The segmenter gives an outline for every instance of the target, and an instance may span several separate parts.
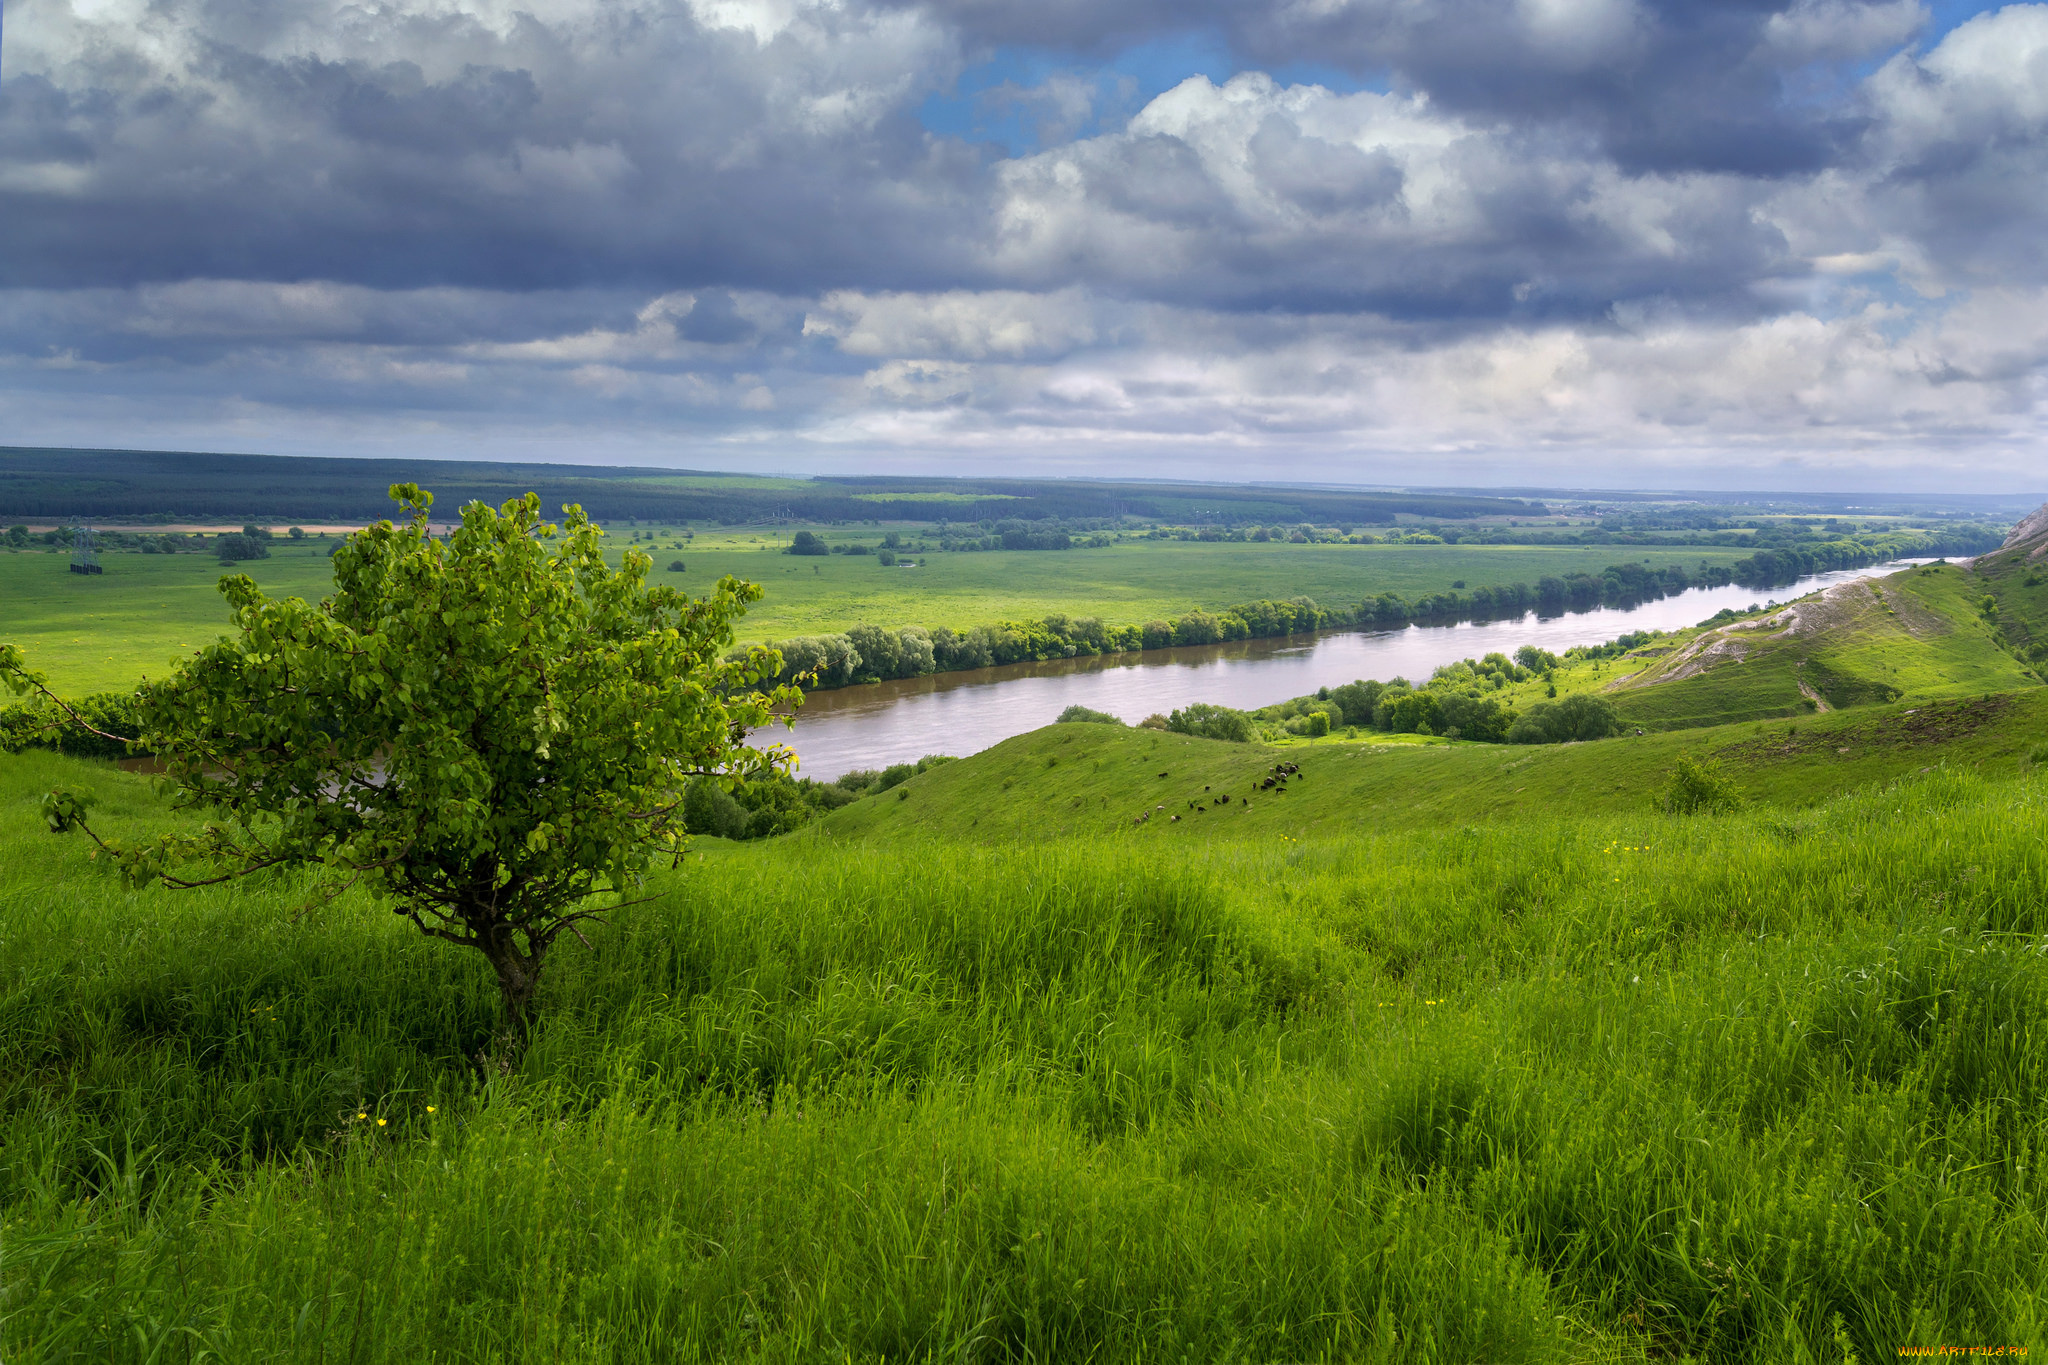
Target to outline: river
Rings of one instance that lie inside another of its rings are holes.
[[[1838,582],[1886,574],[1924,561],[1914,560],[1814,575],[1768,593],[1739,586],[1699,589],[1625,608],[1604,608],[1562,616],[1411,626],[1392,630],[1350,630],[968,670],[811,693],[794,730],[760,732],[786,741],[799,752],[802,776],[829,780],[854,769],[874,769],[936,753],[967,755],[1052,722],[1067,706],[1079,704],[1132,722],[1198,701],[1252,709],[1360,678],[1424,680],[1440,665],[1497,651],[1510,655],[1525,643],[1560,653],[1569,646],[1600,643],[1639,629],[1671,630],[1695,625],[1724,608],[1742,610],[1767,600],[1788,601]]]

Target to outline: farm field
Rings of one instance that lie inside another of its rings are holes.
[[[164,677],[173,662],[216,638],[228,625],[228,610],[216,587],[226,570],[210,555],[102,554],[103,575],[70,574],[68,553],[0,552],[0,639],[20,645],[61,691],[73,696],[131,687],[145,675]],[[315,600],[331,591],[332,573],[327,553],[333,541],[277,547],[271,558],[238,565],[273,595],[296,595]]]
[[[1345,604],[1386,590],[1411,598],[1465,581],[1474,586],[1525,581],[1637,559],[1659,564],[1731,563],[1740,551],[1686,548],[1248,544],[1142,541],[1089,550],[927,554],[923,569],[884,569],[873,556],[788,557],[769,536],[702,535],[686,549],[672,536],[639,546],[654,556],[654,578],[700,594],[728,572],[763,584],[767,594],[743,623],[743,640],[768,640],[842,630],[854,624],[968,626],[1059,612],[1122,624],[1260,598],[1306,596]],[[72,575],[63,553],[0,553],[0,638],[19,645],[59,688],[78,694],[123,688],[214,637],[228,616],[214,585],[223,571],[211,556],[107,553],[101,577]],[[239,565],[269,593],[317,599],[329,590],[328,541],[278,544],[272,558]],[[688,566],[680,575],[665,567],[678,558]]]
[[[1540,809],[1457,809],[1481,775],[1469,767],[1400,817],[1354,820],[1332,764],[1396,762],[1290,745],[1309,775],[1242,830],[1075,832],[1061,842],[980,847],[949,829],[832,829],[738,846],[711,840],[550,969],[541,1031],[518,1071],[479,1088],[465,1059],[491,1034],[497,998],[488,970],[353,895],[309,908],[307,883],[181,893],[123,890],[77,840],[43,832],[35,797],[54,782],[95,788],[110,831],[140,835],[170,820],[138,777],[41,752],[0,758],[0,961],[0,1351],[8,1360],[329,1359],[1003,1359],[1788,1361],[1893,1358],[1902,1347],[1962,1342],[2048,1349],[2048,1199],[2030,1164],[2048,1138],[2048,915],[2048,782],[2007,740],[2040,732],[2038,706],[1871,785],[1835,782],[1729,816],[1663,817],[1643,797],[1664,752],[1621,741],[1560,748]],[[1002,752],[940,768],[849,810],[1035,809],[1053,778],[1098,781],[1078,745],[1154,739],[1072,724],[1029,736],[1033,792],[1013,784]],[[1129,767],[1114,804],[1250,756],[1252,750],[1178,738]],[[1399,760],[1456,769],[1474,746],[1425,745]],[[1608,780],[1632,765],[1642,777],[1619,799]]]
[[[1314,545],[1131,540],[1098,549],[927,554],[922,569],[887,569],[868,556],[784,556],[764,537],[758,548],[728,541],[717,547],[702,538],[691,552],[656,551],[657,572],[680,556],[688,569],[672,579],[689,591],[702,591],[726,572],[761,583],[769,594],[746,620],[747,637],[763,640],[841,630],[854,623],[964,627],[1062,612],[1122,625],[1250,600],[1302,596],[1346,605],[1383,591],[1411,597],[1450,589],[1455,581],[1477,586],[1522,582],[1634,560],[1660,565],[1728,564],[1744,556],[1742,549],[1408,545]]]

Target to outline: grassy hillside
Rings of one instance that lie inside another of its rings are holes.
[[[1627,720],[1652,728],[1679,728],[1889,701],[1975,695],[2035,686],[2038,680],[2005,648],[1979,608],[1983,585],[1965,568],[1932,565],[1884,578],[1849,582],[1765,616],[1659,643],[1642,669],[1605,687]]]
[[[2048,574],[2029,587],[2026,572],[1999,577],[1953,564],[1938,564],[1843,584],[1788,605],[1659,636],[1621,654],[1610,652],[1567,658],[1555,672],[1501,687],[1498,700],[1521,711],[1551,697],[1593,692],[1612,702],[1628,727],[1656,731],[1697,729],[1765,719],[1791,718],[1882,703],[1965,697],[2030,689],[2041,685],[2040,669],[2028,658],[2027,613],[2039,610],[2048,621]],[[2005,616],[1986,608],[1987,592],[1996,588],[2011,605]]]
[[[801,838],[924,838],[1001,844],[1102,836],[1189,843],[1454,826],[1477,820],[1513,822],[1564,813],[1621,817],[1653,808],[1680,753],[1701,753],[1725,765],[1749,798],[1788,809],[1817,804],[1848,790],[1912,775],[1931,765],[1963,766],[1997,776],[2021,771],[2048,739],[2048,689],[2022,693],[1894,705],[1778,721],[1567,745],[1510,746],[1398,738],[1297,740],[1282,746],[1236,744],[1102,724],[1055,725],[1014,738],[834,813]],[[1258,786],[1283,761],[1302,769],[1279,791]]]
[[[1985,615],[2016,652],[2040,670],[2048,663],[2048,521],[2039,512],[2019,527],[2002,550],[1975,558],[1971,565],[1973,580],[1996,607]]]
[[[487,970],[354,897],[306,909],[306,886],[131,893],[35,819],[34,795],[55,780],[96,786],[116,827],[141,833],[167,820],[136,778],[43,754],[0,760],[0,1355],[13,1365],[56,1360],[743,1360],[1878,1360],[1913,1345],[2048,1347],[2048,1196],[2031,1165],[2048,1140],[2048,958],[2041,953],[2048,790],[2039,774],[1981,777],[1959,762],[1800,811],[1677,820],[1643,812],[1359,826],[1241,840],[1096,838],[985,850],[949,843],[711,846],[558,964],[542,1032],[519,1073],[478,1089],[463,1058],[489,1035],[495,1001]],[[1366,757],[1301,746],[1306,782],[1267,805],[1299,813],[1345,764],[1466,761],[1456,745]],[[1058,775],[1079,776],[1084,735],[1057,728]],[[947,769],[922,778],[901,811],[934,803]],[[1215,761],[1193,744],[1156,758],[1162,767]]]

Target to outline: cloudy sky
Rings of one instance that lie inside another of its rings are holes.
[[[2048,490],[2048,5],[1834,0],[18,0],[14,0],[0,39],[0,443],[552,459],[784,471],[1133,474],[1386,483]]]

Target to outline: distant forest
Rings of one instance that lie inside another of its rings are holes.
[[[1111,520],[1123,517],[1226,526],[1279,523],[1388,525],[1400,515],[1437,519],[1544,516],[1541,502],[1446,493],[1415,494],[1143,482],[937,478],[760,478],[730,474],[615,467],[0,447],[0,519],[93,520],[368,521],[390,515],[389,484],[414,481],[436,493],[436,509],[449,515],[474,498],[495,504],[534,490],[548,511],[576,502],[599,521],[840,524],[866,521]]]

